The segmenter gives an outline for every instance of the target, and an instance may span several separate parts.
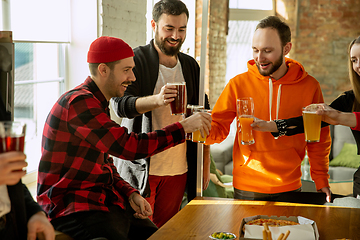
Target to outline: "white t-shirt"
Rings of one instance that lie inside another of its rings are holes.
[[[187,144],[183,143],[159,153],[151,157],[150,161],[150,165],[149,174],[159,176],[170,176],[179,175],[183,174],[187,172],[186,149],[186,145]],[[178,59],[176,66],[172,68],[165,67],[164,65],[159,64],[159,73],[156,85],[154,90],[154,94],[158,94],[163,86],[167,83],[178,82],[185,82],[182,72],[181,64]],[[158,108],[152,111],[152,126],[154,130],[158,130],[166,126],[175,122],[181,121],[184,117],[181,115],[171,115],[170,110],[170,105]]]

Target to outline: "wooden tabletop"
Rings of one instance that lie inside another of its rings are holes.
[[[257,215],[280,216],[301,216],[315,221],[319,231],[320,240],[338,239],[345,238],[355,240],[360,238],[360,209],[318,205],[302,204],[280,202],[250,201],[219,198],[201,197],[197,197],[189,203],[155,233],[148,239],[152,240],[167,239],[175,240],[210,239],[209,235],[216,231],[225,231],[234,233],[239,237],[240,224],[243,218]]]

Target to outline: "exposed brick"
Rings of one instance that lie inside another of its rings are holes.
[[[103,25],[101,29],[100,35],[104,35],[122,38],[125,41],[131,46],[134,47],[146,44],[146,8],[147,0],[101,0],[102,10],[101,14]]]
[[[348,60],[347,47],[351,40],[357,37],[360,33],[358,21],[358,16],[360,16],[360,0],[305,0],[300,1],[298,17],[299,31],[297,36],[293,35],[293,48],[291,51],[291,57],[302,63],[308,73],[316,78],[320,83],[324,96],[326,102],[329,103],[337,97],[342,92],[351,88],[348,77]],[[282,1],[286,8],[294,5],[294,0],[284,0]],[[295,22],[295,15],[289,13],[287,21],[291,27],[290,23]]]

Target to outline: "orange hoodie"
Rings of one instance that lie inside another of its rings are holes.
[[[237,131],[233,149],[233,183],[234,187],[241,190],[264,193],[277,193],[295,190],[301,187],[301,163],[307,150],[311,168],[310,172],[318,190],[328,186],[328,169],[331,140],[328,127],[321,129],[321,138],[319,143],[305,143],[304,133],[291,136],[284,136],[276,139],[268,132],[253,131],[255,145],[240,145],[241,136]],[[236,99],[243,97],[253,97],[255,110],[254,116],[263,120],[286,119],[302,115],[302,108],[310,104],[323,102],[323,98],[319,83],[305,71],[302,65],[294,60],[286,58],[288,69],[287,73],[281,78],[276,80],[268,76],[262,76],[259,72],[253,59],[248,62],[248,71],[238,75],[229,81],[215,105],[212,112],[212,124],[210,134],[207,139],[206,144],[218,143],[224,140],[229,133],[230,126],[236,115]]]

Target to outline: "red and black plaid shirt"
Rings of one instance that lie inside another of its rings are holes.
[[[108,102],[95,83],[89,76],[84,83],[74,89],[64,93],[53,107],[46,121],[43,133],[42,146],[42,156],[39,164],[37,201],[48,214],[51,219],[81,211],[95,210],[108,211],[107,204],[111,203],[124,208],[124,202],[130,194],[136,190],[120,177],[109,154],[125,159],[133,160],[148,157],[172,146],[184,142],[185,134],[180,122],[173,124],[159,131],[143,134],[128,133],[126,128],[120,126],[111,120],[108,107]]]

